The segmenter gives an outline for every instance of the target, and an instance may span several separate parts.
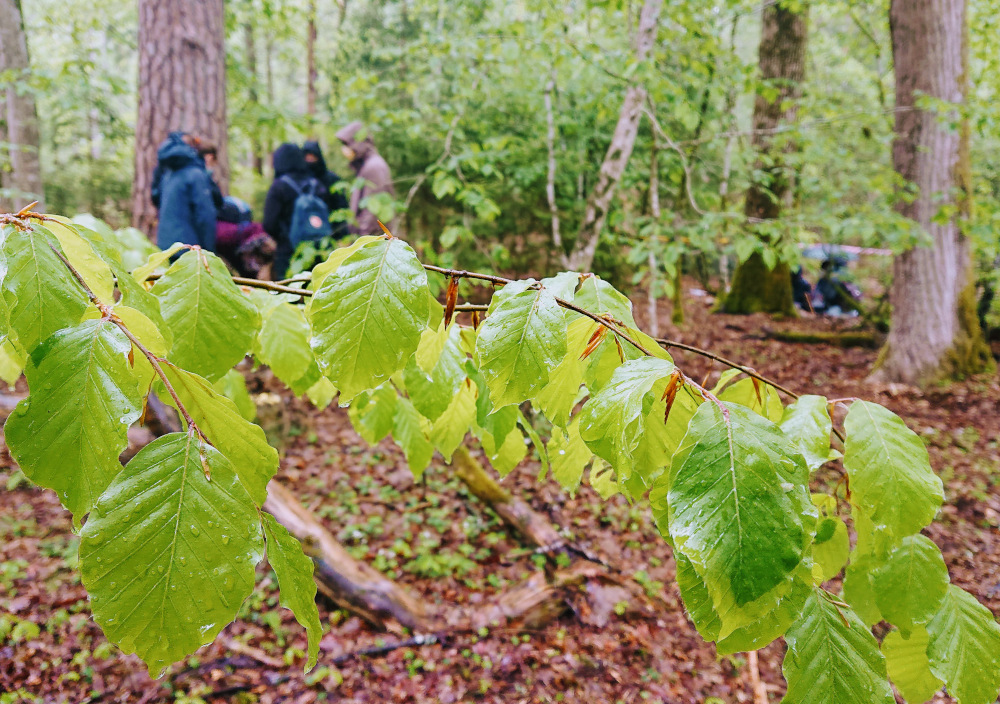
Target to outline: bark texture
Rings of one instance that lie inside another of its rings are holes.
[[[0,0],[0,73],[10,73],[13,78],[0,94],[0,212],[15,211],[36,200],[43,201],[43,194],[39,154],[40,134],[35,100],[32,92],[23,88],[30,66],[20,0]],[[39,204],[38,211],[43,210],[43,204]],[[9,192],[9,197],[4,197],[4,192]]]
[[[784,156],[790,146],[776,143],[775,136],[780,127],[795,122],[801,85],[804,78],[808,20],[806,7],[797,12],[778,4],[771,4],[762,10],[762,33],[759,48],[759,78],[770,94],[766,95],[759,91],[756,97],[753,116],[753,144],[757,154],[754,171],[762,176],[750,184],[746,194],[745,213],[750,222],[779,218],[783,207],[791,203],[793,172],[785,162]],[[756,253],[736,269],[731,290],[723,304],[724,312],[740,314],[763,312],[794,315],[794,310],[789,267],[781,262],[769,271],[762,257]]]
[[[639,124],[647,94],[643,86],[633,83],[627,89],[608,151],[599,170],[597,181],[587,201],[583,218],[572,253],[563,262],[567,270],[588,271],[591,267],[610,204],[630,158],[637,137]],[[641,11],[634,49],[637,61],[645,61],[655,43],[663,0],[645,0]]]
[[[961,231],[961,222],[969,215],[971,203],[968,120],[957,130],[950,128],[937,112],[915,108],[920,95],[958,105],[964,104],[968,92],[966,0],[892,0],[890,18],[896,81],[895,141],[893,147],[894,167],[902,178],[917,188],[917,197],[909,202],[900,199],[896,209],[930,236],[932,247],[915,247],[896,258],[891,299],[893,306],[890,333],[877,376],[890,382],[921,383],[982,371],[993,363],[975,313],[969,244]],[[943,207],[955,213],[947,219],[934,218]]]
[[[156,164],[156,148],[169,132],[179,130],[199,135],[213,142],[218,147],[218,165],[213,176],[225,193],[228,189],[229,170],[226,107],[223,0],[139,0],[139,97],[136,130],[135,177],[132,200],[134,225],[150,234],[155,230],[156,212],[150,200],[151,177]]]

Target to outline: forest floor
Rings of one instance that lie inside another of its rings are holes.
[[[551,481],[537,483],[538,463],[526,461],[503,484],[546,515],[578,545],[618,567],[631,588],[590,580],[567,614],[536,630],[502,628],[454,635],[437,644],[398,649],[376,657],[343,657],[361,648],[396,642],[400,635],[374,631],[363,622],[320,602],[325,628],[318,669],[303,675],[305,633],[277,603],[274,576],[262,565],[258,587],[238,618],[216,641],[154,681],[139,660],[110,646],[92,620],[75,565],[78,541],[53,492],[39,490],[24,483],[4,447],[0,477],[0,567],[0,693],[0,704],[19,702],[289,702],[646,702],[716,704],[752,701],[747,661],[743,655],[721,657],[693,631],[680,602],[670,550],[654,529],[646,504],[631,506],[619,495],[604,503],[587,485],[571,496]],[[478,608],[546,562],[465,490],[438,458],[416,485],[399,450],[388,440],[369,448],[352,430],[345,411],[334,406],[319,413],[285,393],[280,417],[261,420],[283,444],[280,477],[355,555],[390,575],[431,605]],[[709,315],[706,298],[687,299],[687,325],[673,329],[664,313],[661,328],[674,338],[740,361],[800,392],[872,399],[900,413],[928,444],[934,468],[946,483],[946,504],[928,534],[942,548],[954,582],[969,590],[1000,616],[1000,380],[995,376],[925,391],[866,383],[876,350],[778,342],[762,336],[763,329],[825,331],[854,324],[811,319],[778,322],[761,317]],[[760,670],[772,701],[781,699],[783,644],[779,641],[760,651]],[[722,368],[689,353],[677,352],[674,359],[693,377],[718,374]],[[251,391],[279,392],[265,375],[251,375]]]

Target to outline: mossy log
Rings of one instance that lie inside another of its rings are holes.
[[[880,336],[870,332],[855,331],[837,332],[824,332],[820,331],[814,332],[783,330],[774,330],[764,327],[763,332],[765,337],[784,342],[806,344],[825,344],[840,347],[851,347],[878,348],[881,343]]]

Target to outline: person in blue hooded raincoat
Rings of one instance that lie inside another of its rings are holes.
[[[197,150],[181,132],[174,132],[161,144],[157,152],[158,162],[153,178],[152,199],[159,212],[157,231],[157,246],[165,250],[175,243],[180,243],[199,246],[214,252],[217,210],[213,198],[213,186],[212,181]]]

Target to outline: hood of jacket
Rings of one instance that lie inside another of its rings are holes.
[[[356,170],[371,153],[377,153],[370,135],[365,135],[364,139],[358,139],[359,132],[365,130],[364,124],[359,121],[355,121],[346,126],[336,133],[337,139],[354,152],[355,157],[351,164]]]
[[[321,147],[317,141],[306,141],[303,146],[302,150],[304,154],[309,154],[316,157],[317,161],[305,163],[312,176],[322,180],[327,177],[328,169]]]
[[[277,148],[273,154],[273,164],[275,179],[287,174],[308,173],[307,165],[305,161],[302,149],[297,145],[293,143],[284,143]]]
[[[164,167],[173,170],[177,170],[190,165],[198,165],[203,163],[196,149],[183,141],[184,133],[179,131],[170,133],[167,138],[159,147],[157,151],[158,163]]]

